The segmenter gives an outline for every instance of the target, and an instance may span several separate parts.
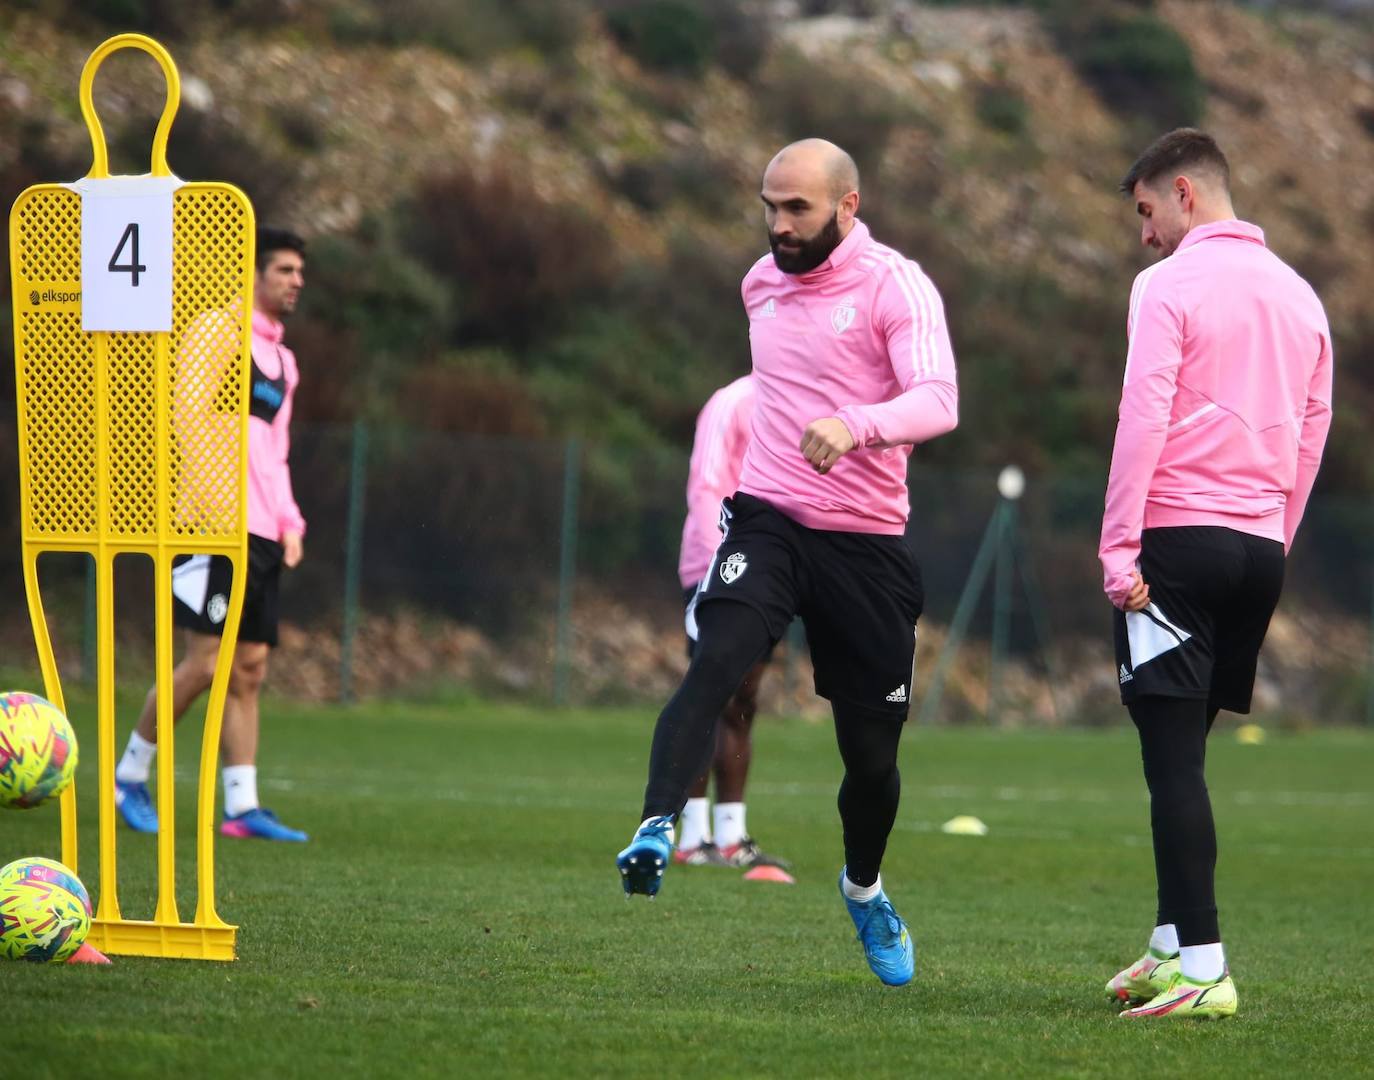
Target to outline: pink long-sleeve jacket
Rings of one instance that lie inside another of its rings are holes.
[[[757,391],[751,439],[738,488],[765,501],[804,526],[815,529],[902,535],[910,509],[905,477],[912,446],[954,429],[957,423],[957,388],[954,358],[939,292],[914,261],[873,240],[863,221],[855,220],[850,232],[819,267],[801,276],[781,272],[770,254],[759,260],[742,281],[742,296],[750,321],[750,340]],[[857,442],[825,475],[818,474],[800,453],[801,436],[810,421],[839,417]]]
[[[1138,275],[1132,291],[1128,321],[1128,353],[1099,550],[1107,596],[1119,608],[1132,588],[1143,528],[1195,525],[1222,526],[1291,545],[1314,483],[1331,420],[1332,348],[1329,326],[1320,301],[1306,281],[1266,248],[1262,229],[1237,219],[1194,227],[1173,254]]]
[[[743,376],[714,392],[700,412],[696,424],[687,485],[687,512],[680,549],[679,578],[684,589],[697,585],[705,575],[721,538],[719,522],[722,500],[736,492],[746,449],[749,443],[755,396],[755,383],[752,376]]]
[[[289,430],[294,394],[299,378],[294,354],[282,342],[284,330],[281,323],[255,309],[252,318],[252,384],[248,430],[247,526],[249,533],[278,542],[285,532],[305,533],[305,522],[293,494],[288,460],[290,445]]]

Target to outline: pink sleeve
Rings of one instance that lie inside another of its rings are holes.
[[[731,395],[719,390],[707,403],[698,419],[690,468],[687,493],[689,512],[697,532],[698,542],[707,550],[714,550],[721,538],[719,527],[721,500],[736,491],[750,435],[753,395],[738,393]]]
[[[272,425],[277,460],[274,469],[275,482],[278,487],[276,505],[279,509],[279,525],[282,533],[293,532],[304,535],[307,524],[294,498],[289,467],[290,436],[289,431],[295,389],[298,382],[298,374],[293,358],[288,362],[284,357],[282,365],[290,364],[287,392]]]
[[[1321,460],[1332,417],[1333,357],[1329,329],[1321,341],[1321,351],[1309,385],[1306,407],[1299,438],[1297,475],[1294,488],[1286,502],[1284,528],[1286,551],[1290,549],[1304,513]]]
[[[890,275],[877,294],[874,313],[875,323],[885,339],[892,370],[903,392],[883,403],[844,406],[836,413],[860,447],[887,447],[924,442],[954,429],[958,421],[958,397],[954,356],[940,296],[934,286],[914,264],[906,261],[893,264]]]
[[[1106,497],[1099,553],[1104,573],[1104,588],[1111,602],[1119,608],[1131,590],[1137,566],[1146,499],[1166,438],[1182,355],[1182,314],[1158,285],[1146,295],[1146,286],[1138,277],[1128,327],[1130,343]]]

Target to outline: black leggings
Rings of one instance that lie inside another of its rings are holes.
[[[715,601],[697,608],[698,639],[685,680],[659,715],[653,739],[642,817],[679,814],[686,802],[690,786],[706,766],[714,746],[715,727],[722,710],[747,673],[773,643],[762,616],[745,604]],[[837,799],[844,832],[847,875],[856,885],[869,885],[875,882],[896,813],[900,789],[897,749],[906,713],[876,711],[840,701],[832,702],[838,744],[846,773]]]
[[[1151,820],[1158,889],[1157,924],[1175,924],[1181,946],[1220,941],[1214,882],[1217,847],[1211,804],[1204,776],[1206,740],[1218,710],[1202,700],[1151,696],[1139,698],[1128,707],[1140,737],[1144,772],[1151,798]]]

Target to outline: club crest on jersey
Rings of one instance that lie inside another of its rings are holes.
[[[844,333],[852,324],[856,314],[853,296],[846,296],[839,305],[833,309],[831,316],[832,327],[837,335]]]
[[[728,585],[732,583],[744,574],[747,568],[747,559],[743,553],[735,552],[722,561],[719,567],[719,574],[723,582]]]

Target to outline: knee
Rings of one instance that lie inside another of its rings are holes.
[[[217,655],[213,652],[190,654],[182,661],[176,674],[178,678],[190,684],[192,689],[198,694],[209,688],[215,675]]]
[[[251,697],[258,693],[266,677],[267,667],[266,656],[240,658],[236,656],[231,675],[229,692],[236,697]]]

